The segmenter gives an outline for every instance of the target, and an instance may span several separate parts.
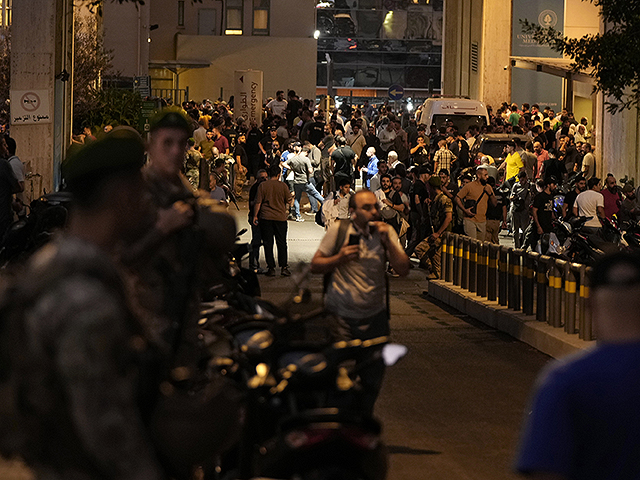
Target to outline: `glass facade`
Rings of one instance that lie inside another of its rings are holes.
[[[442,57],[442,0],[336,0],[319,2],[316,4],[318,45],[317,86],[327,86],[326,54],[330,55],[333,65],[334,88],[386,88],[396,83],[407,89],[428,89],[430,80],[432,89],[440,89]]]
[[[12,0],[0,0],[0,27],[9,27],[12,22]]]

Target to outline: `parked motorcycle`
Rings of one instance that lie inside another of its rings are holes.
[[[28,207],[28,213],[26,217],[20,219],[12,224],[6,233],[0,244],[0,265],[5,268],[11,264],[23,261],[43,245],[49,241],[55,232],[63,228],[67,221],[69,205],[72,198],[71,194],[63,192],[53,192],[32,201]]]
[[[386,357],[386,364],[392,364],[406,353],[406,347],[390,345],[386,336],[368,341],[339,339],[334,332],[338,321],[321,309],[303,315],[291,313],[296,305],[301,309],[309,298],[308,290],[298,288],[288,306],[279,308],[260,300],[234,296],[219,299],[204,305],[201,323],[203,340],[212,344],[211,367],[234,379],[245,392],[245,420],[240,441],[234,454],[221,461],[219,478],[243,478],[265,477],[284,479],[307,479],[382,480],[386,477],[387,461],[386,449],[380,437],[381,425],[360,408],[362,392],[358,373],[368,365]],[[227,338],[229,343],[220,342],[220,338]]]

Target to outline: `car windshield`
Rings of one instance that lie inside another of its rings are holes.
[[[470,126],[474,125],[481,127],[486,125],[486,120],[484,116],[480,115],[433,115],[432,122],[438,128],[445,126],[450,122],[458,128],[458,132],[464,134]]]

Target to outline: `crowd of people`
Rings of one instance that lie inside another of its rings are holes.
[[[0,412],[0,453],[18,452],[40,477],[53,479],[116,478],[163,479],[172,461],[172,449],[159,444],[166,412],[181,401],[180,388],[196,381],[199,300],[212,278],[219,276],[236,234],[234,220],[220,206],[248,194],[248,218],[252,231],[251,268],[259,272],[259,251],[263,246],[268,276],[276,276],[275,243],[281,276],[290,276],[287,251],[288,220],[302,222],[306,213],[327,230],[310,264],[313,272],[327,275],[324,306],[343,321],[346,337],[367,340],[389,335],[388,275],[408,275],[410,255],[417,257],[432,279],[440,276],[440,240],[447,230],[498,243],[500,229],[509,229],[518,247],[532,247],[538,237],[552,231],[554,217],[591,216],[587,228],[600,229],[600,218],[639,219],[638,193],[630,181],[620,189],[613,175],[606,176],[604,189],[595,174],[595,162],[585,118],[578,122],[567,112],[540,111],[536,105],[504,105],[492,116],[490,125],[459,131],[454,124],[427,128],[410,119],[395,116],[386,106],[339,109],[327,114],[291,91],[267,102],[262,126],[236,118],[224,102],[184,103],[183,111],[167,110],[154,119],[147,144],[135,130],[119,126],[94,138],[90,129],[62,166],[66,188],[75,196],[68,229],[39,252],[0,300],[3,318],[0,354],[4,384],[15,394],[14,419],[6,425],[6,412]],[[567,423],[572,414],[556,408],[576,401],[564,376],[584,387],[582,378],[563,366],[553,369],[535,399],[533,420],[528,424],[517,468],[523,472],[556,472],[575,479],[592,467],[578,467],[565,447],[573,438],[571,428],[589,429],[589,425]],[[640,282],[640,262],[628,255],[596,268],[594,316],[602,320],[598,336],[615,345],[639,338],[640,327],[622,324],[633,315],[634,302],[619,317],[605,314],[632,295]],[[1,199],[0,228],[7,228],[19,203],[14,195],[25,188],[14,140],[0,136]],[[503,163],[480,151],[473,159],[470,153],[480,133],[501,131],[531,137],[526,143],[516,136],[505,148]],[[232,389],[218,387],[216,421],[227,429],[225,439],[240,427],[230,420],[241,418]],[[382,382],[384,367],[380,359],[363,367],[364,409],[371,412]],[[593,452],[627,453],[614,432],[593,442]],[[627,358],[624,346],[598,352],[610,366]],[[565,199],[559,210],[554,197],[560,188]],[[625,423],[626,417],[614,415],[616,429]],[[608,369],[595,374],[618,381]],[[618,412],[608,405],[593,412]],[[309,199],[309,211],[303,211],[303,195]],[[625,398],[638,392],[619,388]],[[617,332],[627,327],[627,338]]]
[[[278,250],[278,265],[284,277],[290,274],[287,257],[287,220],[305,221],[304,214],[327,228],[349,215],[348,201],[358,185],[375,193],[381,219],[393,227],[406,253],[417,257],[432,279],[439,277],[439,249],[442,232],[452,231],[499,244],[502,229],[514,239],[515,247],[534,248],[541,236],[552,231],[552,221],[559,215],[553,199],[559,191],[566,197],[561,213],[565,219],[574,215],[594,216],[589,225],[599,226],[597,205],[603,204],[603,218],[616,214],[624,218],[636,218],[636,193],[630,182],[618,189],[614,176],[608,175],[601,202],[589,192],[600,191],[600,180],[595,177],[594,139],[585,117],[578,122],[570,111],[555,112],[547,107],[502,104],[495,113],[489,105],[489,125],[472,125],[462,132],[451,122],[440,127],[416,124],[421,112],[396,116],[386,103],[375,107],[366,102],[358,108],[345,105],[326,113],[309,100],[301,100],[294,91],[280,91],[265,103],[262,124],[234,117],[231,106],[222,101],[186,102],[181,106],[191,120],[192,134],[182,170],[194,189],[209,191],[211,198],[227,205],[248,193],[252,246],[250,266],[257,273],[276,274],[274,242]],[[502,162],[473,146],[483,133],[512,133],[514,139],[505,145]],[[260,268],[259,251],[263,245],[267,269]],[[301,208],[305,195],[310,209]]]

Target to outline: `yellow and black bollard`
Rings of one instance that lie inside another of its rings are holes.
[[[463,241],[463,236],[458,235],[455,242],[454,247],[455,251],[454,272],[454,282],[453,282],[455,286],[461,286],[462,277]]]
[[[548,318],[547,311],[547,301],[549,297],[548,267],[549,257],[535,253],[530,253],[536,262],[536,320],[543,322],[546,322]]]
[[[586,341],[590,341],[596,339],[593,330],[591,313],[588,307],[589,289],[589,277],[592,271],[591,267],[586,267],[582,264],[581,269],[580,298],[579,302],[581,306],[580,308],[579,327],[579,338]]]
[[[553,258],[549,258],[549,285],[550,289],[549,300],[549,318],[548,323],[552,326],[557,328],[562,326],[562,276],[564,272],[564,266],[567,262]]]
[[[469,243],[469,268],[468,291],[474,294],[477,290],[477,262],[479,241],[475,239],[471,239]]]
[[[447,255],[448,247],[448,243],[450,240],[450,236],[449,232],[443,232],[441,239],[440,253],[441,263],[441,273],[440,278],[446,281],[446,276],[448,261]]]
[[[564,316],[565,320],[565,332],[572,334],[576,333],[576,311],[579,311],[577,290],[580,283],[580,264],[572,263],[570,264],[565,265],[565,286],[564,290],[565,294],[565,312]]]
[[[516,311],[520,310],[520,255],[517,253],[522,251],[509,248],[508,253],[509,268],[508,287],[508,307]]]
[[[534,311],[535,267],[535,259],[530,252],[523,252],[522,261],[522,310],[525,315],[533,315]]]
[[[495,301],[497,297],[498,265],[498,261],[500,246],[490,243],[488,246],[488,265],[487,288],[487,297],[489,301]]]
[[[483,297],[487,297],[487,282],[488,250],[488,242],[479,242],[478,246],[477,261],[477,295]]]
[[[508,277],[509,273],[508,256],[509,247],[501,246],[499,252],[499,260],[498,267],[499,271],[498,276],[498,302],[500,306],[508,306]]]
[[[462,244],[462,264],[461,283],[460,285],[463,290],[468,290],[469,284],[469,253],[470,237],[464,236]]]

